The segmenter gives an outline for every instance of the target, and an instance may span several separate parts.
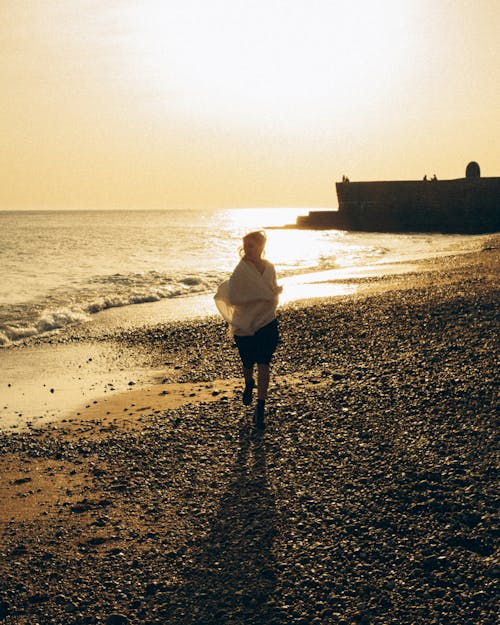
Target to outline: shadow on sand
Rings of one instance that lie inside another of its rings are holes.
[[[240,423],[239,450],[227,490],[221,498],[219,512],[208,535],[190,556],[182,574],[184,580],[177,593],[175,602],[163,616],[175,623],[213,625],[240,623],[265,623],[269,625],[283,625],[286,621],[279,607],[279,599],[276,595],[276,564],[273,554],[273,544],[277,532],[275,500],[267,481],[266,446],[263,434],[249,425],[246,418]]]

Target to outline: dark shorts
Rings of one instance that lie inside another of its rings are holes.
[[[239,351],[240,357],[245,368],[251,369],[255,363],[260,364],[269,364],[276,349],[279,342],[279,336],[278,323],[276,319],[260,329],[252,336],[234,336],[235,343]]]

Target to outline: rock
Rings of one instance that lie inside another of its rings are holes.
[[[9,605],[8,603],[4,601],[0,601],[0,620],[3,620],[8,616],[9,612]]]
[[[21,478],[14,480],[13,484],[18,485],[24,484],[32,481],[32,478],[30,477],[24,477],[26,478]]]
[[[124,615],[119,613],[112,613],[107,617],[106,621],[106,625],[125,625],[129,622],[128,618]]]
[[[49,599],[49,595],[45,593],[35,593],[37,594],[30,595],[27,599],[29,603],[33,604],[44,603],[48,601]]]

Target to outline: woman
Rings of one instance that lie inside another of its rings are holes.
[[[275,268],[270,262],[262,258],[266,242],[266,234],[262,231],[254,231],[243,237],[243,247],[240,251],[241,259],[230,278],[220,286],[215,296],[215,302],[222,315],[228,322],[242,361],[245,386],[243,393],[243,405],[250,405],[252,401],[252,392],[255,385],[253,374],[255,364],[257,365],[258,379],[257,389],[258,397],[254,420],[258,428],[265,428],[265,405],[269,383],[271,360],[279,341],[278,325],[276,317],[276,310],[278,303],[278,296],[283,289],[277,285]]]

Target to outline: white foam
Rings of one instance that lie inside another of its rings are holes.
[[[7,345],[13,342],[38,334],[39,332],[37,328],[32,326],[21,327],[13,326],[7,326],[2,333],[0,331],[0,345]]]
[[[22,339],[56,330],[88,320],[89,316],[79,309],[75,310],[68,308],[63,308],[52,311],[48,310],[43,311],[35,323],[28,325],[7,325],[0,334],[0,345],[8,345],[14,342],[22,340]]]
[[[42,333],[57,329],[60,329],[69,325],[86,321],[89,317],[80,309],[73,310],[69,308],[62,308],[57,310],[51,311],[47,310],[42,313],[36,325],[37,333]]]

